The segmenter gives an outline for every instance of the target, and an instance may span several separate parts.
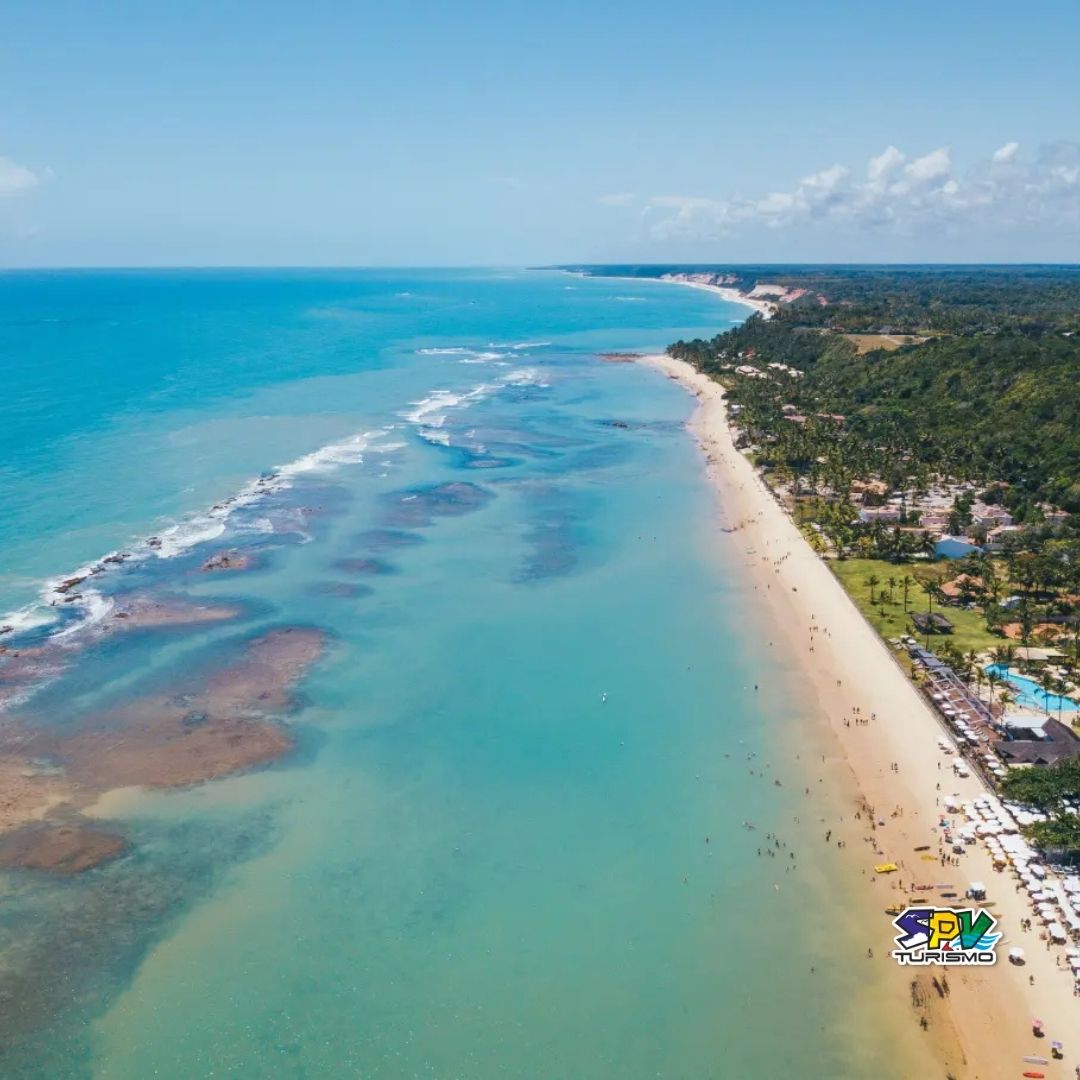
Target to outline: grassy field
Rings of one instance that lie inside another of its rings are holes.
[[[879,349],[890,351],[897,349],[902,345],[920,343],[926,340],[926,338],[908,335],[853,334],[841,335],[854,343],[859,355]]]
[[[950,567],[948,561],[910,565],[898,565],[881,560],[849,559],[827,561],[829,565],[863,614],[882,637],[891,638],[914,632],[909,616],[904,611],[901,579],[907,574],[917,579],[948,574]],[[954,625],[954,633],[945,635],[930,634],[930,648],[949,640],[963,652],[988,650],[1000,646],[1003,639],[987,631],[981,613],[951,606],[943,607],[935,602],[933,610],[943,613]],[[908,588],[908,610],[926,612],[927,596],[917,584]],[[873,589],[874,603],[870,601],[870,587],[866,581],[871,575],[879,579]],[[891,601],[888,580],[891,576],[895,581]]]

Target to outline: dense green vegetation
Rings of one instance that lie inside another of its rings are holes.
[[[844,464],[854,475],[879,474],[897,485],[925,485],[934,474],[976,483],[1005,482],[1001,500],[1034,521],[1041,500],[1080,513],[1080,335],[1069,330],[1080,318],[1080,274],[1073,292],[1058,283],[1055,295],[1073,295],[1059,310],[1032,302],[1025,318],[989,302],[975,323],[969,307],[951,310],[939,296],[914,316],[906,300],[895,312],[886,298],[859,306],[794,302],[768,321],[757,317],[709,341],[676,342],[668,351],[717,376],[740,363],[782,363],[802,372],[802,376],[777,374],[767,379],[731,379],[731,400],[742,408],[749,438],[755,442],[778,442],[770,456],[793,467],[822,458]],[[853,331],[917,332],[931,337],[923,343],[860,354],[843,333]],[[811,418],[805,426],[783,425],[784,404]],[[844,417],[843,428],[817,417],[821,412]]]
[[[817,315],[811,310],[803,313],[808,324],[838,326],[849,332],[874,332],[915,333],[926,329],[959,334],[996,331],[1006,326],[1064,330],[1080,329],[1080,266],[991,266],[869,265],[829,266],[769,264],[720,265],[704,264],[592,266],[565,267],[585,273],[650,278],[676,274],[708,274],[724,276],[733,286],[747,291],[762,281],[810,291],[796,306],[808,309],[818,307],[818,295],[830,301]]]

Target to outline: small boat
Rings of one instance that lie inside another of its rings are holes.
[[[1021,1076],[1028,1078],[1036,1078],[1036,1080],[1042,1080],[1045,1076],[1044,1072],[1034,1071],[1025,1071]]]
[[[895,904],[888,906],[885,910],[886,914],[894,916],[902,913],[905,909],[904,905]]]
[[[913,849],[917,852],[921,852],[930,850],[930,845],[923,845]]]
[[[875,872],[880,874],[896,872],[900,869],[895,863],[884,863],[880,864],[876,864],[874,867]]]

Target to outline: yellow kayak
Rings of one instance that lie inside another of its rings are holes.
[[[876,864],[874,867],[875,873],[888,873],[897,872],[900,868],[894,863],[884,863],[880,864]]]

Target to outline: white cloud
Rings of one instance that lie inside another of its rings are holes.
[[[915,181],[921,183],[929,182],[949,174],[951,170],[951,160],[948,148],[939,148],[924,156],[916,159],[905,167],[905,173]]]
[[[802,180],[802,187],[822,191],[832,191],[844,182],[850,176],[850,171],[845,167],[839,164],[834,165],[818,173],[807,177]]]
[[[17,196],[31,190],[39,185],[42,178],[31,170],[8,158],[0,156],[0,198]]]
[[[868,160],[862,177],[840,163],[806,176],[791,190],[776,190],[754,198],[667,194],[646,198],[607,196],[600,201],[613,207],[641,205],[646,225],[655,238],[685,237],[708,240],[758,226],[775,229],[812,226],[819,223],[856,228],[888,228],[903,232],[932,229],[954,230],[966,227],[984,230],[1045,224],[1080,229],[1080,143],[1061,142],[1044,146],[1032,161],[1021,160],[1019,143],[1008,142],[963,172],[957,169],[947,146],[911,158],[893,145]]]
[[[906,160],[906,156],[894,146],[890,145],[879,155],[870,159],[867,171],[868,180],[872,183],[877,184],[886,182],[889,176]]]
[[[1019,149],[1019,142],[1012,141],[995,150],[992,156],[993,164],[1004,164],[1013,161]]]

